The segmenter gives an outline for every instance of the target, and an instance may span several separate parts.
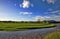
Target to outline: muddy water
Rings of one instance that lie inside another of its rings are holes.
[[[44,36],[48,33],[56,31],[58,29],[60,29],[60,24],[56,24],[56,27],[50,28],[39,29],[35,29],[23,31],[18,31],[10,32],[4,31],[0,31],[0,39],[43,39]]]

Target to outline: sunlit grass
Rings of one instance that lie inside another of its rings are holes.
[[[0,31],[10,31],[21,30],[25,30],[32,29],[37,28],[35,29],[42,28],[49,27],[53,27],[54,25],[54,24],[42,23],[0,23]]]
[[[56,31],[56,32],[51,33],[47,35],[46,35],[44,39],[60,39],[60,31]]]

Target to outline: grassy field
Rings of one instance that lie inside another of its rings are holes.
[[[22,30],[35,29],[42,28],[51,27],[55,26],[53,24],[43,23],[0,23],[0,31],[13,31]]]
[[[59,31],[51,33],[44,37],[46,38],[43,39],[60,39],[60,31],[58,32]]]

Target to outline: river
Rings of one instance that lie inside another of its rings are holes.
[[[28,30],[22,31],[11,31],[13,32],[9,31],[11,32],[7,31],[0,31],[0,39],[43,39],[44,36],[49,33],[56,31],[58,29],[60,29],[60,24],[56,24],[56,27],[50,28],[37,29]]]

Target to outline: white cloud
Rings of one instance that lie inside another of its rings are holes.
[[[53,11],[50,13],[58,13],[56,14],[60,13],[60,10],[55,10],[57,11]]]
[[[57,15],[53,16],[50,18],[56,21],[60,21],[60,16],[55,16]]]
[[[45,0],[41,0],[44,2],[45,2]]]
[[[0,21],[19,21],[21,19],[18,19],[12,16],[11,14],[11,17],[9,13],[6,13],[0,12]]]
[[[6,17],[0,17],[0,21],[22,21],[19,19],[13,19]]]
[[[56,0],[47,0],[48,3],[50,3],[54,4]]]
[[[60,10],[53,10],[55,11],[51,10],[49,12],[45,12],[45,14],[47,14],[51,13],[51,14],[49,18],[48,17],[44,17],[47,18],[49,20],[53,20],[60,21]]]
[[[50,13],[54,15],[56,14],[60,14],[60,10],[51,10],[53,9],[49,10],[49,12],[44,12],[45,14],[49,14]]]
[[[25,15],[31,15],[33,13],[31,12],[20,12],[20,14]]]
[[[14,4],[14,6],[17,6],[17,4]]]
[[[55,16],[57,15],[53,16],[38,16],[34,17],[35,21],[38,21],[39,18],[41,20],[39,21],[50,20],[60,21],[60,16]]]
[[[53,4],[57,1],[55,0],[43,0],[44,3],[45,1],[49,3],[49,4],[52,3]]]
[[[58,13],[60,11],[58,10],[54,11],[49,12],[51,13]]]
[[[46,18],[50,18],[50,16],[43,16]]]
[[[55,9],[49,8],[48,11],[53,11]]]
[[[33,18],[35,19],[35,21],[41,20],[39,21],[42,21],[46,19],[42,16],[37,16]]]
[[[54,15],[58,14],[59,16],[60,14],[60,10],[56,10],[54,11],[48,12]]]
[[[29,8],[30,6],[33,7],[33,3],[32,5],[28,0],[23,0],[23,3],[19,5],[21,6],[19,7],[25,8]]]

